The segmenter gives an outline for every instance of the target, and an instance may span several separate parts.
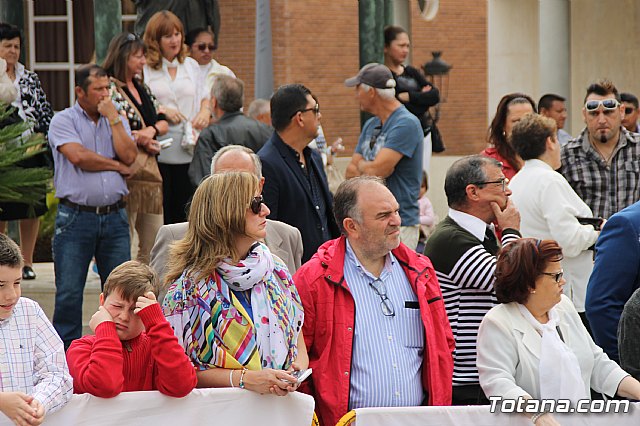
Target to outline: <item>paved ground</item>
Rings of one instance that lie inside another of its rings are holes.
[[[51,320],[54,309],[55,287],[54,270],[53,263],[35,263],[33,268],[37,276],[36,280],[23,280],[21,285],[22,289],[22,296],[30,298],[37,301]],[[100,283],[99,277],[95,274],[89,273],[87,279],[84,293],[83,316],[84,334],[90,333],[88,326],[89,320],[99,305]]]

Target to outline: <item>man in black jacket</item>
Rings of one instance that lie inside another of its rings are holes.
[[[240,110],[243,105],[244,98],[243,93],[245,84],[239,79],[224,75],[217,75],[212,86],[211,97],[212,112],[217,121],[206,128],[201,132],[196,145],[193,158],[188,172],[190,179],[195,186],[199,185],[200,181],[210,174],[211,161],[216,152],[223,147],[229,145],[240,145],[245,146],[256,152],[264,145],[271,135],[272,128],[251,118],[246,117]]]
[[[302,263],[308,261],[322,243],[339,235],[339,231],[334,219],[332,205],[332,196],[329,189],[320,154],[307,146],[317,135],[321,117],[319,105],[307,87],[300,84],[289,84],[278,88],[271,99],[271,117],[275,132],[258,154],[262,162],[265,181],[263,192],[264,200],[270,210],[269,219],[281,221],[299,229],[303,239],[303,252]]]

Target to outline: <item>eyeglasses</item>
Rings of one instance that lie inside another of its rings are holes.
[[[620,104],[616,99],[605,99],[603,100],[590,100],[585,103],[585,109],[590,112],[598,110],[601,105],[602,105],[604,111],[612,111],[617,109]]]
[[[471,184],[475,185],[479,185],[496,184],[501,184],[502,188],[502,191],[505,192],[506,190],[508,182],[509,184],[509,179],[505,177],[498,180],[493,181],[477,182]]]
[[[290,117],[290,119],[294,117],[297,113],[304,113],[309,111],[313,111],[316,117],[319,113],[320,112],[320,108],[319,103],[316,102],[316,103],[313,107],[299,110],[295,111]]]
[[[215,46],[214,44],[200,43],[198,44],[197,44],[192,45],[198,49],[198,50],[203,52],[208,49],[211,52],[215,50]]]
[[[634,112],[635,108],[633,107],[625,107],[625,111],[624,109],[626,115],[632,114]]]
[[[262,204],[264,204],[263,196],[261,195],[253,197],[250,203],[250,209],[255,215],[260,214],[260,213],[262,209]]]
[[[556,283],[560,283],[561,280],[563,276],[563,270],[560,271],[555,273],[541,272],[541,274],[549,276],[553,278],[555,278],[554,279]]]
[[[385,284],[382,280],[377,279],[369,283],[372,288],[381,299],[381,308],[383,315],[388,316],[395,316],[395,310],[392,301],[388,298]]]
[[[369,143],[369,147],[371,151],[374,147],[380,134],[382,129],[382,125],[379,125],[375,127],[370,140]]]

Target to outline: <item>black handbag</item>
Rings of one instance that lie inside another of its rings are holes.
[[[425,124],[424,127],[424,136],[431,135],[432,147],[432,153],[439,153],[444,152],[446,148],[441,134],[432,115],[428,110],[425,114],[424,119]]]

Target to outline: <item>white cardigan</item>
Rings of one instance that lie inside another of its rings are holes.
[[[575,217],[593,217],[592,211],[575,192],[566,179],[541,160],[534,159],[526,161],[523,167],[508,184],[513,193],[511,197],[521,214],[521,224],[520,231],[523,237],[556,240],[563,250],[564,259],[561,261],[567,283],[564,288],[564,293],[568,295],[579,312],[585,312],[586,289],[593,266],[593,251],[586,250],[595,243],[599,234],[591,225],[581,225]]]
[[[538,368],[540,359],[541,337],[533,327],[521,314],[516,302],[496,306],[489,311],[484,318],[479,329],[477,344],[477,363],[480,384],[487,397],[499,396],[505,399],[516,399],[521,396],[527,395],[540,400],[540,390],[538,376]],[[580,366],[586,394],[590,395],[590,388],[610,396],[615,395],[620,382],[628,374],[606,355],[593,341],[584,326],[574,306],[566,296],[562,294],[561,301],[555,306],[559,315],[558,324],[564,341],[577,357]]]

